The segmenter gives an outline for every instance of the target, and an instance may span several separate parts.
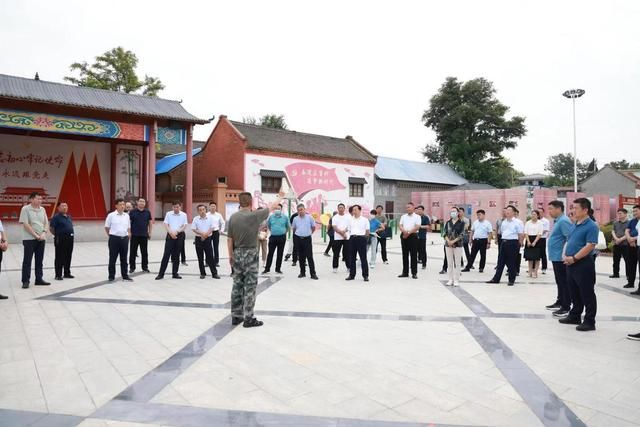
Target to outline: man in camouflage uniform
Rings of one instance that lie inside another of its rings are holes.
[[[252,211],[252,197],[250,193],[244,192],[239,195],[240,210],[229,218],[227,229],[227,241],[230,264],[234,272],[231,299],[232,324],[237,325],[242,323],[245,328],[262,326],[264,322],[257,320],[254,316],[254,308],[255,304],[259,262],[257,242],[259,226],[268,218],[270,210],[275,209],[281,201],[280,197],[267,209]]]

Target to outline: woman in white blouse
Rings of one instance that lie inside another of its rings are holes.
[[[539,261],[541,260],[542,254],[542,249],[540,240],[544,232],[543,224],[540,220],[540,211],[534,210],[531,214],[531,219],[526,223],[524,228],[525,238],[525,245],[524,256],[527,261],[529,266],[528,277],[538,278],[538,273]]]

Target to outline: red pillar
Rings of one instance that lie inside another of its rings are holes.
[[[110,187],[110,194],[108,198],[109,204],[107,207],[107,212],[111,212],[113,209],[116,196],[116,184],[117,162],[116,154],[117,144],[112,142],[110,145],[111,166]]]
[[[192,207],[193,185],[193,137],[193,125],[189,125],[187,132],[186,161],[186,175],[184,191],[184,209],[187,214],[190,223],[192,220]]]
[[[155,195],[156,191],[155,188],[156,152],[156,146],[155,148],[156,141],[157,121],[155,120],[150,132],[148,148],[148,166],[147,189],[147,193],[146,197],[148,202],[148,208],[151,214],[152,218],[156,218],[155,203]]]

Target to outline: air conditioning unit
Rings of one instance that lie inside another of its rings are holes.
[[[174,191],[177,192],[183,192],[184,190],[184,185],[180,184],[178,184],[174,186]]]

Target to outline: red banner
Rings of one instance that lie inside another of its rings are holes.
[[[290,183],[298,197],[299,198],[310,191],[315,190],[319,190],[330,191],[344,189],[345,187],[339,180],[334,169],[330,169],[312,163],[298,162],[287,165],[285,169]]]

